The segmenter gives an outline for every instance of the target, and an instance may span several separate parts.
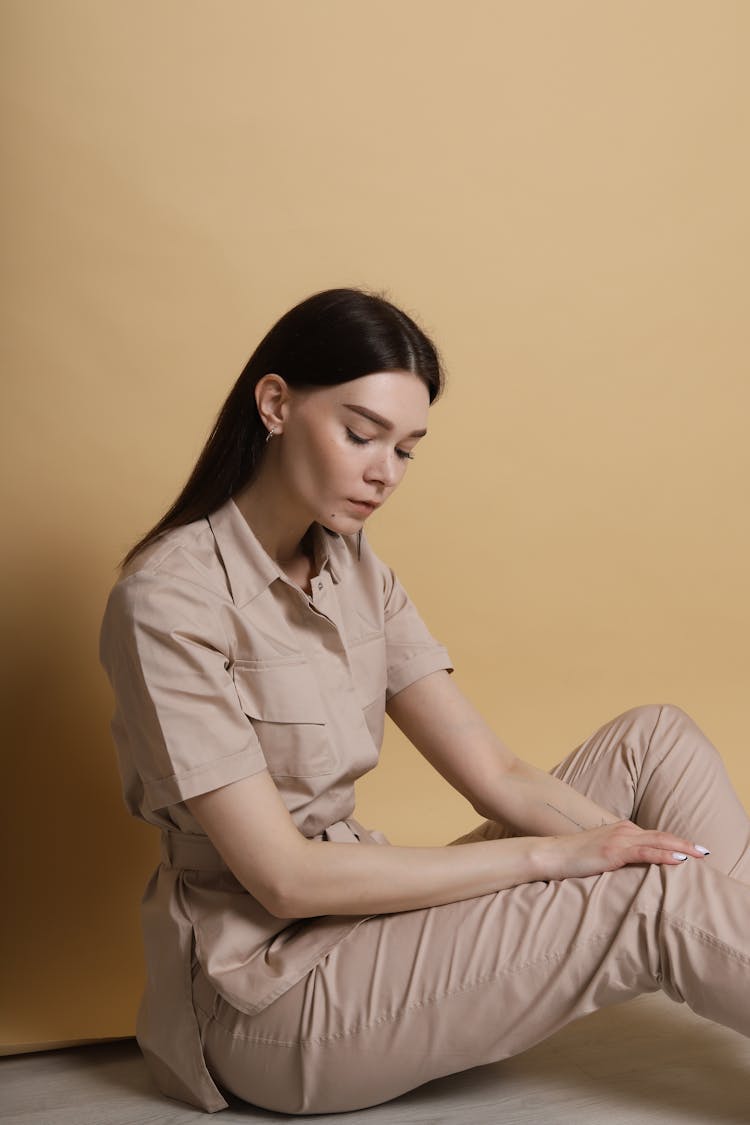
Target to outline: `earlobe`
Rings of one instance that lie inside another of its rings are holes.
[[[278,431],[280,423],[286,421],[286,409],[290,394],[288,385],[282,377],[274,373],[267,373],[258,380],[254,390],[256,404],[259,416],[268,431],[275,427]]]

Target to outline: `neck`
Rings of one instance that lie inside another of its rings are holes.
[[[234,501],[266,552],[282,569],[312,555],[312,525],[308,517],[301,512],[291,512],[288,497],[282,495],[281,491],[270,478],[260,473],[253,481],[234,495]],[[279,512],[284,514],[283,521],[279,516]]]

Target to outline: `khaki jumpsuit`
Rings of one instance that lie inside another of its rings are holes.
[[[268,768],[298,829],[310,839],[389,844],[353,820],[354,782],[377,763],[387,699],[431,671],[452,668],[447,650],[432,637],[394,573],[373,553],[365,536],[343,537],[314,524],[315,573],[309,598],[264,551],[231,499],[207,518],[169,532],[136,556],[110,593],[102,625],[100,655],[116,696],[112,726],[127,809],[161,829],[161,861],[143,893],[142,916],[147,978],[135,1031],[146,1062],[161,1092],[211,1112],[227,1107],[222,1089],[261,1107],[298,1114],[352,1110],[388,1100],[430,1079],[509,1056],[534,1044],[577,1016],[658,988],[712,1019],[750,1035],[750,826],[713,745],[680,707],[656,704],[633,708],[601,727],[552,772],[618,815],[681,834],[711,848],[711,856],[675,867],[633,866],[595,877],[533,883],[443,906],[384,915],[283,920],[271,916],[235,879],[184,804],[186,799]],[[497,822],[486,822],[455,843],[512,834]]]

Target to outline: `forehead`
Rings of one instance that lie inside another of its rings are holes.
[[[419,375],[406,371],[388,371],[369,374],[334,386],[315,389],[322,392],[326,402],[344,408],[346,403],[368,407],[399,425],[413,424],[413,428],[425,425],[430,402],[428,387]]]

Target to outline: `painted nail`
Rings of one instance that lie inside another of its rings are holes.
[[[672,855],[673,858],[682,861],[686,860],[688,858],[686,854],[681,853],[677,852],[673,852]]]
[[[694,844],[695,848],[703,855],[710,855],[710,850],[700,845]]]

